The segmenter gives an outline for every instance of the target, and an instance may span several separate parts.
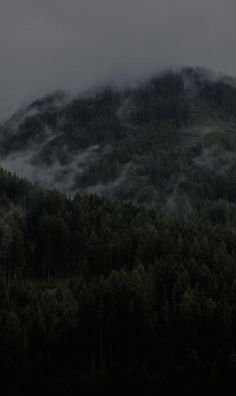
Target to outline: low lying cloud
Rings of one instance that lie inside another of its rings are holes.
[[[94,85],[112,80],[121,83],[134,78],[138,78],[167,66],[198,65],[208,67],[229,74],[236,75],[236,39],[235,0],[119,0],[40,0],[2,0],[0,6],[0,51],[1,55],[0,74],[0,119],[4,119],[27,101],[57,89],[63,89],[78,92]]]
[[[22,178],[26,178],[32,182],[37,184],[46,188],[56,189],[72,195],[79,189],[75,189],[75,178],[86,170],[92,163],[100,158],[106,150],[106,148],[101,149],[99,145],[93,145],[72,155],[66,151],[67,159],[66,163],[64,164],[60,161],[55,153],[52,163],[48,164],[44,162],[40,162],[40,157],[43,150],[56,136],[52,135],[47,138],[41,145],[35,144],[26,149],[11,153],[0,159],[0,167],[1,167]]]

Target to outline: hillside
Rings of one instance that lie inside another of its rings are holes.
[[[219,79],[205,70],[187,68],[177,72],[167,72],[127,88],[104,88],[93,94],[88,93],[72,99],[60,92],[45,97],[32,103],[29,107],[16,114],[2,126],[1,137],[1,166],[44,187],[60,189],[72,196],[77,192],[86,193],[94,193],[101,196],[128,200],[165,210],[171,214],[198,217],[199,208],[224,200],[234,205],[236,176],[235,172],[236,130],[236,86],[234,80],[226,77]]]
[[[72,201],[64,195],[55,191],[44,191],[1,170],[0,177],[1,200],[0,205],[0,343],[2,386],[17,394],[21,390],[37,393],[45,391],[89,394],[103,392],[118,394],[125,388],[130,391],[141,389],[146,393],[179,388],[189,392],[194,384],[195,390],[205,387],[212,389],[233,381],[235,373],[235,336],[236,238],[235,221],[226,225],[214,225],[208,222],[187,222],[150,210],[140,208],[131,203],[108,200],[104,198],[76,195]]]
[[[60,92],[36,101],[1,125],[1,146],[0,197],[0,367],[2,385],[9,393],[52,394],[119,394],[125,391],[152,394],[179,389],[183,392],[224,390],[235,382],[236,362],[236,145],[236,90],[233,80],[226,78],[219,80],[202,70],[185,69],[177,73],[165,73],[134,87],[117,90],[108,88],[91,95],[70,99]]]

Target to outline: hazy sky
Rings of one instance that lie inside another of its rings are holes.
[[[123,81],[150,73],[166,66],[193,65],[204,66],[236,76],[236,0],[0,0],[0,49],[1,53],[0,68],[0,118],[4,117],[27,100],[55,89],[70,89],[78,91],[107,80]]]

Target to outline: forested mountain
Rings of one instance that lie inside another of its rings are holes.
[[[71,100],[60,92],[32,103],[30,107],[14,116],[1,127],[1,165],[24,178],[19,178],[6,170],[0,169],[0,367],[1,384],[10,392],[28,391],[32,394],[47,392],[73,395],[106,392],[110,394],[140,391],[147,395],[174,389],[188,392],[218,389],[234,383],[236,372],[236,165],[236,91],[234,80],[214,78],[202,70],[186,69],[177,73],[169,72],[126,90],[105,89],[92,96],[88,95]]]
[[[172,214],[198,216],[199,207],[207,206],[209,201],[227,200],[230,206],[235,200],[236,166],[236,139],[235,135],[236,125],[235,117],[236,109],[236,82],[229,78],[217,78],[205,70],[186,68],[177,72],[166,72],[127,88],[106,88],[98,90],[93,95],[88,93],[72,99],[60,92],[45,97],[32,103],[29,107],[16,114],[2,125],[1,138],[0,165],[10,171],[48,188],[56,188],[72,196],[77,192],[94,193],[101,196],[123,199],[130,199],[138,203],[163,209]]]

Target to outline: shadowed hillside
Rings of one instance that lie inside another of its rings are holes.
[[[87,193],[94,193],[100,196],[132,200],[138,203],[166,210],[171,214],[196,215],[200,206],[205,206],[210,201],[226,200],[232,205],[235,200],[235,176],[236,124],[235,120],[236,108],[236,95],[235,80],[225,77],[217,77],[205,70],[187,68],[177,72],[166,72],[129,88],[118,89],[106,88],[99,90],[92,95],[88,94],[72,99],[60,92],[33,102],[28,108],[16,114],[2,126],[1,158],[0,165],[10,171],[48,188],[56,188],[73,196],[76,192]]]
[[[0,168],[0,368],[2,387],[17,394],[21,392],[61,394],[119,394],[125,391],[152,394],[179,389],[183,392],[222,389],[235,383],[236,367],[236,167],[235,90],[234,81],[227,78],[219,80],[203,70],[185,69],[178,73],[165,73],[135,87],[121,90],[105,89],[93,95],[70,99],[60,92],[40,99],[1,126],[1,165],[13,173]]]

